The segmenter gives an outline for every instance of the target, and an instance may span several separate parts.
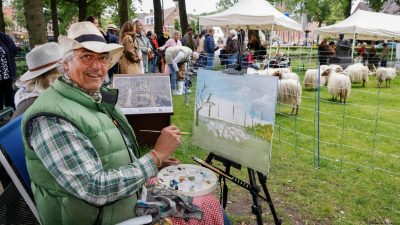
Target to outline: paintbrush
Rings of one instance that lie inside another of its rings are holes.
[[[140,130],[140,132],[144,132],[157,133],[161,133],[161,131],[155,130]],[[192,133],[188,132],[180,132],[181,135],[189,135]]]

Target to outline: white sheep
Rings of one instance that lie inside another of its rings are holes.
[[[300,106],[301,102],[302,88],[300,82],[296,80],[290,79],[286,79],[282,80],[281,78],[278,83],[278,102],[283,104],[292,105],[292,108],[291,115],[293,115],[294,111],[296,116],[298,114],[298,110]]]
[[[306,89],[314,89],[317,87],[318,79],[318,75],[317,77],[318,70],[316,69],[308,69],[305,74],[304,81],[305,90]],[[321,65],[320,68],[320,83],[321,85],[325,85],[326,83],[326,77],[327,75],[328,77],[332,70],[331,68],[325,65]]]
[[[291,114],[292,116],[295,110],[295,115],[298,115],[298,110],[300,106],[301,102],[302,88],[300,83],[298,80],[290,79],[282,79],[282,74],[277,76],[279,78],[278,85],[278,102],[283,104],[292,105],[292,109]]]
[[[343,70],[342,66],[335,64],[330,64],[329,67],[333,70],[331,71],[335,71],[337,73],[343,72]]]
[[[381,87],[382,82],[385,81],[386,83],[386,87],[390,87],[391,83],[391,79],[392,80],[395,78],[396,74],[396,70],[395,68],[391,68],[379,67],[376,71],[376,76],[378,83],[378,87]]]
[[[341,104],[343,98],[345,104],[347,102],[346,101],[350,94],[351,88],[351,83],[350,79],[347,75],[340,73],[333,72],[329,75],[328,80],[328,91],[332,96],[332,100],[337,100],[337,96],[338,97],[340,98],[340,102]]]
[[[369,82],[368,81],[368,75],[369,71],[367,67],[360,63],[357,63],[349,66],[343,71],[345,75],[349,76],[351,83],[362,83],[362,87],[365,87],[365,83]]]
[[[282,79],[290,79],[300,81],[300,80],[299,76],[295,73],[291,72],[287,73],[282,73],[281,78]]]

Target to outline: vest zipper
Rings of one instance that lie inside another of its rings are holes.
[[[119,131],[121,135],[125,145],[128,151],[128,154],[130,158],[131,163],[133,163],[133,161],[130,149],[125,139],[125,137],[122,130],[120,129],[122,129],[119,124],[118,121],[113,118],[111,118],[115,126],[116,126]]]

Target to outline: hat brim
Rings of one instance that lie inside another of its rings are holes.
[[[59,66],[59,63],[56,63],[52,65],[39,70],[33,71],[32,72],[28,70],[28,71],[23,74],[20,79],[22,81],[27,81],[40,76],[45,73]]]
[[[59,44],[62,46],[64,55],[70,51],[82,48],[98,53],[104,53],[108,52],[109,53],[110,61],[108,66],[110,68],[116,64],[119,60],[123,54],[124,46],[118,44],[112,43],[107,44],[102,42],[92,41],[83,42],[81,43],[77,41],[64,36],[60,36],[59,39]]]

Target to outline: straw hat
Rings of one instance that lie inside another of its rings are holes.
[[[113,24],[109,24],[107,29],[110,30],[117,30],[117,26]]]
[[[26,60],[29,70],[23,74],[20,80],[25,81],[30,80],[39,76],[45,73],[58,66],[58,62],[62,59],[62,52],[60,46],[54,42],[50,42],[36,47],[31,50],[26,56]]]
[[[82,48],[98,53],[104,53],[108,52],[110,57],[109,68],[110,68],[118,62],[123,53],[124,47],[121,45],[112,43],[108,44],[107,43],[104,37],[96,26],[92,22],[86,21],[72,24],[68,30],[68,34],[67,37],[63,36],[59,36],[59,43],[63,49],[63,53],[64,55],[70,51]]]

